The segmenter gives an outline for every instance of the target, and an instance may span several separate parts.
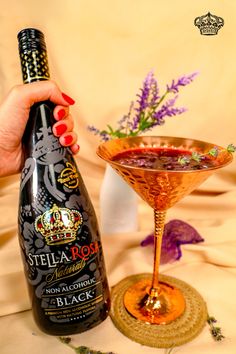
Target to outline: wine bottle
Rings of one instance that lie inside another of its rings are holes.
[[[63,147],[52,133],[53,115],[54,104],[49,101],[33,104],[22,142],[24,147],[25,155],[25,161],[21,176],[19,207],[19,239],[25,273],[28,285],[34,319],[41,330],[52,335],[65,335],[82,332],[95,326],[104,320],[108,315],[110,304],[110,297],[104,262],[102,247],[96,216],[87,191],[70,149]],[[19,32],[18,36],[19,50],[23,79],[25,84],[50,78],[48,66],[46,47],[43,33],[37,29],[27,28]]]

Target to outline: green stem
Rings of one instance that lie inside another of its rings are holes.
[[[134,104],[135,103],[131,102],[128,114],[128,118],[126,123],[125,132],[125,133],[127,137],[130,133],[129,128],[129,124],[131,116],[131,114]]]
[[[171,92],[167,90],[162,96],[156,105],[152,106],[148,113],[147,112],[147,117],[142,119],[142,116],[139,123],[139,125],[138,130],[140,131],[145,130],[151,127],[152,125],[155,121],[152,117],[153,117],[153,114],[160,105],[163,102],[167,95],[167,94]],[[143,129],[142,130],[142,125],[145,125],[142,123],[150,123]],[[148,122],[148,121],[151,117],[151,121]]]

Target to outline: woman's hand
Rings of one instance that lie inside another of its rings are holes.
[[[22,139],[29,116],[30,109],[34,103],[42,101],[49,100],[56,105],[53,112],[54,117],[57,122],[53,126],[53,134],[59,138],[60,143],[64,146],[70,146],[71,150],[74,154],[78,152],[79,148],[76,142],[77,140],[77,134],[73,131],[74,125],[72,117],[69,111],[69,106],[75,104],[74,100],[62,92],[53,81],[41,81],[39,82],[34,82],[29,84],[19,85],[12,88],[0,106],[0,176],[6,176],[19,172],[22,166],[24,157],[22,147]]]

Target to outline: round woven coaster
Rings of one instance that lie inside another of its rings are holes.
[[[201,331],[206,323],[207,315],[207,307],[201,295],[192,287],[183,281],[166,275],[159,275],[159,279],[172,285],[175,286],[181,290],[185,298],[186,306],[184,313],[177,320],[165,325],[158,325],[148,324],[139,320],[137,320],[128,313],[124,307],[123,300],[124,294],[130,285],[145,277],[146,278],[152,278],[151,274],[145,274],[132,275],[124,279],[112,288],[112,295],[111,310],[110,314],[113,322],[118,329],[126,336],[132,340],[146,346],[160,348],[168,348],[181,345],[195,338]]]

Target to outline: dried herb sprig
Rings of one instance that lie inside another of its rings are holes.
[[[214,318],[216,317],[211,316],[208,314],[207,318],[207,322],[210,327],[210,332],[214,340],[218,342],[219,341],[223,340],[225,337],[222,333],[222,331],[220,327],[215,325],[217,322],[218,321]],[[165,350],[165,354],[172,354],[174,349],[177,347],[170,347]]]
[[[165,354],[172,354],[174,349],[176,348],[174,347],[169,347],[171,348],[167,348],[165,351]]]
[[[199,162],[204,159],[208,155],[213,157],[217,157],[220,152],[219,148],[217,147],[215,147],[211,149],[206,153],[205,154],[201,154],[197,152],[194,151],[191,155],[185,156],[180,156],[178,160],[179,163],[183,166],[189,164],[193,159],[195,162]],[[236,146],[232,144],[229,144],[225,150],[231,153],[232,153],[236,151]],[[222,149],[221,151],[223,151]]]
[[[191,83],[198,73],[195,72],[189,75],[182,76],[177,80],[173,80],[171,84],[166,86],[165,92],[161,96],[157,80],[154,76],[153,71],[149,72],[144,81],[141,89],[140,89],[135,102],[131,102],[128,113],[121,118],[118,122],[118,127],[114,129],[111,125],[107,125],[107,129],[100,130],[93,126],[89,125],[88,129],[96,135],[98,135],[103,142],[115,138],[119,138],[139,135],[159,125],[163,125],[165,122],[165,118],[175,116],[185,112],[187,108],[181,107],[177,107],[175,106],[178,96],[177,94],[181,88]],[[167,100],[166,99],[168,95],[175,95]]]
[[[85,346],[81,346],[75,347],[75,346],[71,344],[71,338],[69,337],[59,337],[59,340],[64,344],[65,344],[75,351],[76,354],[116,354],[112,352],[105,352],[93,350]]]
[[[211,316],[208,315],[207,319],[207,323],[208,323],[210,327],[210,331],[212,336],[215,341],[220,341],[224,339],[225,338],[220,327],[215,325],[217,323],[217,319],[216,321],[215,317]]]

